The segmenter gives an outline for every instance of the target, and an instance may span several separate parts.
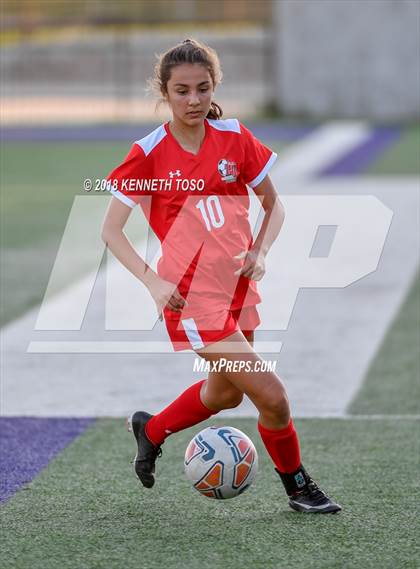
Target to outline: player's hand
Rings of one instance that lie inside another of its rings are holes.
[[[236,259],[244,259],[244,263],[241,268],[234,272],[235,275],[241,275],[245,277],[256,281],[261,280],[265,273],[265,257],[264,253],[258,250],[252,248],[247,251],[243,251],[238,255],[233,258]]]
[[[159,277],[158,276],[148,288],[155,302],[158,314],[159,320],[163,321],[163,310],[165,307],[175,312],[181,312],[184,306],[188,304],[186,300],[181,295],[176,285]]]

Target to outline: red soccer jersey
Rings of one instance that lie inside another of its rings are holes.
[[[178,285],[181,294],[188,299],[188,306],[183,311],[183,317],[211,312],[216,308],[237,309],[244,305],[256,304],[261,301],[255,281],[233,275],[243,262],[232,258],[252,245],[252,235],[248,219],[249,200],[247,186],[255,187],[262,181],[278,156],[259,141],[237,119],[217,120],[205,119],[205,138],[197,155],[183,149],[170,132],[169,123],[163,124],[141,140],[136,141],[122,164],[112,171],[108,178],[111,194],[130,207],[140,204],[162,247],[162,256],[158,264],[158,275]]]

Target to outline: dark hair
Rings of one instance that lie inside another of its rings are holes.
[[[173,67],[186,63],[203,65],[209,71],[213,85],[213,90],[221,81],[222,77],[222,73],[218,56],[215,50],[204,44],[193,39],[185,39],[184,41],[160,55],[154,70],[154,76],[150,83],[154,89],[162,95],[167,95],[167,85]],[[207,117],[211,119],[220,119],[223,115],[223,110],[218,104],[212,101]]]

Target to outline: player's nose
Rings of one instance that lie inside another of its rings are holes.
[[[188,101],[190,106],[197,106],[200,102],[198,95],[199,94],[195,92],[191,92],[190,96]]]

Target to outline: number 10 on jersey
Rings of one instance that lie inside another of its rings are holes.
[[[200,211],[206,225],[207,230],[210,231],[214,228],[219,228],[223,225],[225,221],[220,201],[218,196],[214,195],[206,197],[206,199],[200,199],[196,206]]]

